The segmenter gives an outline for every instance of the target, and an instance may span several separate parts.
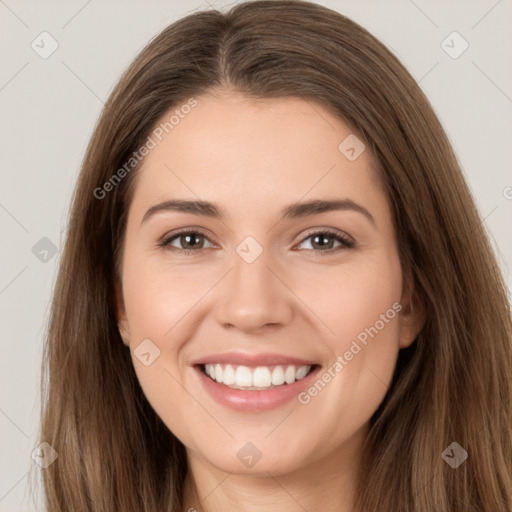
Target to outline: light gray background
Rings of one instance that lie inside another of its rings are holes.
[[[1,315],[0,410],[0,512],[34,510],[28,488],[31,453],[37,445],[40,364],[43,334],[60,252],[43,263],[31,250],[42,237],[48,237],[60,251],[66,232],[68,206],[86,146],[103,103],[124,69],[151,38],[168,25],[189,12],[212,7],[223,8],[231,2],[210,0],[178,1],[111,1],[100,0],[57,2],[0,0],[1,67],[0,71],[1,153],[0,225],[2,234],[0,286]],[[512,30],[512,0],[451,1],[402,0],[390,1],[318,1],[352,18],[384,42],[404,63],[430,99],[453,144],[477,202],[481,218],[491,236],[510,289],[512,261],[512,240],[510,233],[512,206],[511,140],[512,130]],[[44,30],[59,42],[59,48],[48,59],[42,59],[30,46]],[[469,48],[457,59],[450,58],[440,43],[455,30],[469,43]]]

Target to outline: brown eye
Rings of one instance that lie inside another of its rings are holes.
[[[303,244],[306,240],[311,240],[311,248],[306,250],[312,250],[316,252],[321,252],[330,253],[353,247],[356,244],[344,234],[327,230],[322,231],[318,231],[311,233],[305,238],[303,240],[299,246]],[[338,242],[340,246],[334,247],[335,242]]]
[[[161,241],[160,246],[168,248],[180,252],[190,253],[205,248],[204,244],[206,240],[208,240],[205,234],[199,231],[182,231],[182,232],[166,237]],[[179,248],[174,245],[177,242],[180,246]]]

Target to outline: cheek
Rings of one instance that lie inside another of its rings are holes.
[[[311,273],[306,280],[303,276],[293,285],[297,293],[312,310],[323,325],[328,327],[325,338],[332,352],[339,354],[349,349],[351,342],[359,336],[363,342],[369,337],[368,328],[376,336],[375,325],[381,341],[380,345],[383,350],[394,340],[398,344],[397,318],[402,289],[402,273],[398,256],[393,250],[376,252],[362,258],[354,258],[350,262]]]
[[[325,378],[331,391],[324,397],[333,408],[340,410],[357,406],[362,416],[370,416],[382,400],[391,381],[395,366],[399,347],[399,322],[401,306],[402,278],[401,269],[397,254],[390,253],[378,258],[366,260],[364,266],[346,267],[324,280],[324,292],[323,301],[315,303],[320,307],[315,311],[328,326],[332,332],[324,337],[329,349],[331,359],[327,366],[332,370]]]
[[[123,284],[126,312],[129,321],[130,329],[134,339],[154,338],[162,340],[172,335],[172,331],[186,316],[194,307],[197,302],[214,285],[216,276],[211,272],[206,272],[197,266],[180,264],[171,266],[161,255],[157,254],[149,256],[142,253],[132,253],[131,258],[126,259],[123,277]]]
[[[126,258],[123,276],[123,288],[126,313],[129,322],[130,338],[130,350],[135,371],[142,390],[153,408],[162,418],[169,428],[181,432],[183,425],[187,423],[187,412],[191,407],[190,399],[181,384],[183,380],[180,351],[191,335],[188,319],[196,312],[198,300],[216,283],[217,277],[183,265],[170,267],[159,259],[133,252]],[[149,364],[144,364],[144,354],[150,352]],[[182,411],[180,415],[170,414],[176,410]],[[143,351],[138,348],[143,346],[148,347]]]
[[[398,344],[398,312],[401,308],[400,302],[401,290],[401,280],[399,276],[393,278],[389,275],[385,276],[380,271],[371,275],[368,271],[362,279],[347,280],[346,285],[340,292],[336,302],[339,307],[333,320],[338,337],[341,343],[340,350],[348,340],[358,340],[363,347],[371,339],[379,339],[380,341],[375,348],[381,347],[385,351],[385,347],[396,348]]]

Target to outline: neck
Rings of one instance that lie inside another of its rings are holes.
[[[235,474],[220,470],[198,455],[187,450],[188,465],[189,469],[185,480],[183,512],[240,512],[248,510],[252,512],[279,512],[291,510],[314,510],[318,512],[326,512],[334,510],[341,512],[357,512],[353,506],[353,502],[361,450],[367,430],[363,429],[343,445],[326,456],[290,472],[278,474],[267,473],[262,475]]]

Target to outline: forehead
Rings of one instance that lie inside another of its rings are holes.
[[[172,196],[201,198],[242,207],[252,214],[275,203],[277,209],[283,203],[297,201],[306,195],[352,195],[352,199],[377,201],[379,193],[371,155],[367,147],[355,160],[350,160],[343,151],[358,141],[350,127],[319,104],[312,101],[295,97],[254,100],[238,93],[217,93],[196,97],[196,106],[180,111],[180,105],[175,106],[163,115],[159,123],[159,138],[153,135],[156,145],[145,158],[139,172],[134,200],[143,207],[154,201]],[[173,118],[173,124],[167,122],[176,110],[182,114]],[[362,147],[354,147],[359,152]]]

